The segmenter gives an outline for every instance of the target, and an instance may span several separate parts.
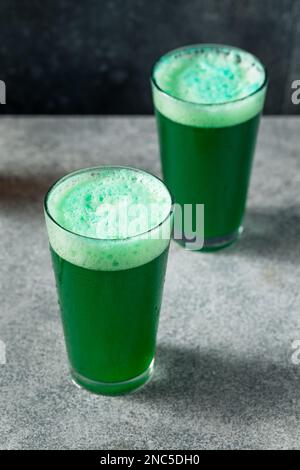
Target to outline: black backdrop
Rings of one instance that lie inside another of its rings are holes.
[[[1,113],[60,114],[76,113],[81,114],[123,114],[148,113],[152,111],[148,77],[153,63],[160,55],[168,50],[185,44],[201,42],[216,42],[232,44],[245,48],[258,55],[268,68],[271,79],[266,109],[266,113],[300,113],[300,106],[293,106],[291,102],[291,81],[300,77],[300,0],[93,0],[0,0],[0,79],[5,80],[7,88],[7,106],[1,106]]]

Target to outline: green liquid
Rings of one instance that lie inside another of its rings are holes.
[[[165,181],[175,197],[175,201],[180,204],[204,204],[204,236],[205,240],[225,237],[236,232],[241,225],[244,212],[259,121],[259,114],[246,122],[233,126],[218,128],[206,128],[187,126],[173,121],[156,111],[163,173]]]
[[[51,249],[52,258],[68,355],[72,370],[77,374],[76,381],[80,383],[79,375],[91,381],[112,383],[126,381],[143,373],[150,366],[155,354],[156,336],[158,324],[167,259],[167,249],[160,256],[148,263],[139,267],[120,271],[96,271],[83,268],[72,264],[62,258]],[[82,385],[94,392],[119,393],[130,391],[131,385],[124,385],[118,388],[114,387],[105,387],[89,385],[85,379]]]

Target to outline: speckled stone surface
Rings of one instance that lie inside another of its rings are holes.
[[[42,198],[46,189],[57,177],[78,167],[102,164],[120,164],[136,166],[159,174],[158,148],[153,118],[124,118],[4,118],[0,120],[0,271],[0,338],[6,345],[6,364],[0,366],[0,448],[5,449],[127,449],[300,448],[300,366],[292,363],[292,342],[300,338],[300,171],[299,138],[300,118],[265,118],[262,123],[251,185],[244,235],[238,244],[215,254],[189,253],[173,243],[170,253],[158,339],[157,366],[153,380],[143,389],[130,396],[111,398],[92,395],[73,386],[70,382],[42,212]]]

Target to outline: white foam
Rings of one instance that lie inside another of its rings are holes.
[[[134,169],[112,167],[111,171],[118,175],[122,174],[122,185],[127,178],[130,192],[130,182],[133,175],[142,183],[145,189],[144,195],[148,195],[150,199],[144,201],[146,205],[150,201],[164,202],[164,207],[160,214],[162,220],[157,220],[145,231],[133,235],[126,238],[107,238],[103,237],[99,238],[87,230],[87,236],[79,224],[81,234],[75,231],[76,223],[70,228],[71,219],[59,216],[58,206],[76,185],[82,185],[83,181],[97,180],[97,176],[101,178],[101,172],[108,172],[111,168],[103,167],[81,170],[68,175],[57,182],[50,190],[45,200],[45,215],[50,245],[56,253],[66,260],[75,265],[94,270],[104,270],[111,271],[128,269],[140,266],[149,262],[161,254],[168,246],[170,239],[173,219],[172,212],[172,202],[170,194],[163,183],[155,177],[143,171]],[[72,208],[75,217],[80,217],[80,212],[73,204]],[[86,194],[80,190],[76,195],[81,194],[82,198]]]
[[[154,67],[152,78],[152,86],[154,105],[159,112],[172,120],[181,124],[198,127],[228,127],[247,121],[262,111],[266,90],[266,74],[264,68],[257,58],[247,52],[240,49],[226,46],[210,45],[197,45],[184,47],[170,52],[161,58]],[[227,72],[240,70],[240,78],[235,79],[234,88],[230,89],[230,79],[222,80],[218,66],[227,60],[229,64]],[[205,85],[210,88],[209,74],[214,72],[214,64],[217,70],[210,95],[205,93]],[[203,74],[201,67],[201,54],[209,59],[209,67],[204,68]],[[198,81],[200,92],[196,84],[191,81],[191,75],[197,71],[200,78],[196,77]],[[223,101],[217,102],[222,94],[222,87],[226,83],[226,94]],[[221,58],[218,65],[214,63],[213,56],[217,59],[219,54]],[[181,60],[185,61],[185,65],[177,66]],[[194,64],[194,55],[197,61],[196,66]],[[237,66],[236,57],[240,61]],[[201,83],[201,76],[205,84]]]

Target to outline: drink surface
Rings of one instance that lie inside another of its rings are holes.
[[[160,254],[167,246],[169,237],[162,238],[160,232],[170,213],[172,203],[170,194],[162,182],[155,177],[142,171],[129,168],[109,167],[100,167],[74,173],[59,181],[51,190],[47,199],[47,210],[50,217],[47,221],[50,244],[55,251],[69,262],[89,269],[108,270],[128,269],[148,262]],[[148,240],[150,231],[152,239]]]
[[[154,66],[152,78],[155,107],[163,114],[174,121],[183,124],[201,127],[221,127],[233,125],[248,120],[257,114],[262,108],[265,90],[263,86],[266,80],[265,70],[261,63],[250,53],[233,47],[217,45],[201,45],[197,46],[188,46],[171,52],[163,56]]]
[[[156,81],[160,88],[172,96],[179,99],[197,103],[211,104],[228,102],[243,98],[253,93],[263,84],[265,76],[264,70],[262,66],[253,56],[246,52],[231,48],[219,46],[219,47],[202,47],[188,49],[165,56],[156,68],[154,74]]]
[[[138,235],[153,228],[166,218],[170,210],[171,203],[169,194],[162,183],[157,179],[148,174],[128,168],[103,168],[85,172],[68,179],[65,183],[61,183],[52,193],[49,201],[49,205],[53,218],[64,228],[77,234],[93,238],[110,239],[121,239]],[[147,207],[156,205],[151,218],[144,217],[142,211],[135,210],[137,204],[141,204]],[[115,217],[111,217],[109,210],[115,210]],[[129,220],[122,216],[128,212]]]

